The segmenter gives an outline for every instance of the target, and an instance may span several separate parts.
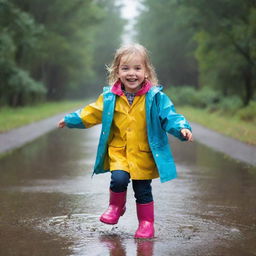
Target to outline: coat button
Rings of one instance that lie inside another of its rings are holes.
[[[156,154],[156,158],[157,157],[160,155]]]

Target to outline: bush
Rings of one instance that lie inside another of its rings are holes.
[[[237,116],[242,120],[247,121],[251,121],[256,122],[256,101],[252,101],[248,106],[243,108],[237,112]]]
[[[210,89],[212,88],[205,87],[198,91],[198,106],[204,108],[215,108],[216,104],[221,101],[221,94],[216,90]]]
[[[46,90],[43,84],[32,79],[27,72],[10,64],[11,65],[3,65],[2,66],[0,62],[0,67],[2,67],[0,89],[0,105],[7,105],[15,107],[16,106],[21,106],[29,104],[33,104],[44,100],[46,94]]]
[[[181,87],[174,87],[167,90],[166,93],[170,96],[173,101],[175,105],[180,105],[182,106],[187,105],[200,108],[208,108],[214,104],[218,103],[219,102],[221,97],[219,93],[216,91],[212,89],[208,88],[204,88],[200,90],[195,89],[194,87],[188,86],[183,86]]]
[[[200,108],[207,109],[209,112],[218,111],[222,114],[235,115],[242,120],[252,122],[256,121],[256,102],[255,100],[250,103],[249,106],[243,108],[243,103],[240,97],[236,96],[224,96],[219,92],[210,88],[206,87],[200,90],[198,90],[191,86],[183,86],[181,87],[173,87],[166,90],[167,95],[169,95],[171,99],[176,106],[191,106],[196,108]]]
[[[236,113],[243,105],[242,99],[237,96],[230,96],[228,97],[223,97],[219,103],[218,104],[217,108],[223,112],[225,113],[232,114]]]
[[[191,105],[191,102],[195,101],[193,100],[196,96],[196,92],[194,88],[186,86],[187,87],[173,87],[169,89],[166,91],[167,93],[171,98],[175,105]]]

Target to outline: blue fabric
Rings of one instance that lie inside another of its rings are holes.
[[[132,184],[134,192],[134,195],[136,199],[136,203],[140,204],[144,204],[149,203],[153,201],[153,198],[151,184],[152,180],[132,180]]]
[[[136,199],[136,203],[143,204],[145,204],[153,201],[152,191],[151,184],[152,180],[132,180],[132,184],[134,192],[134,195]],[[115,170],[111,172],[111,176],[110,189],[114,192],[118,193],[123,192],[127,190],[127,187],[130,181],[130,176],[128,172],[121,170]]]
[[[104,87],[104,93],[103,91],[104,99],[103,104],[102,125],[100,137],[97,151],[93,174],[96,173],[96,174],[108,172],[110,170],[104,170],[104,162],[107,151],[107,144],[113,119],[115,106],[116,98],[114,94],[111,92],[110,94],[109,91],[110,87]]]
[[[122,170],[115,170],[111,172],[111,176],[110,189],[114,192],[118,193],[123,192],[127,190],[127,187],[130,181],[130,177],[129,173]]]
[[[173,104],[167,95],[161,92],[163,86],[154,86],[146,93],[146,116],[148,140],[159,174],[161,182],[165,182],[177,177],[176,168],[172,154],[168,142],[168,137],[166,133],[167,132],[173,135],[182,141],[185,141],[181,134],[180,130],[184,128],[191,129],[190,125],[182,115],[176,113]],[[94,167],[94,173],[97,174],[106,172],[110,170],[104,169],[104,161],[107,150],[107,143],[114,114],[116,95],[111,92],[111,87],[105,87],[103,92],[104,102],[102,128],[100,139],[98,146],[96,159]]]
[[[68,114],[64,117],[64,121],[68,127],[69,128],[85,128],[85,125],[84,125],[80,116],[81,116],[81,113],[82,109],[80,109],[75,112]]]

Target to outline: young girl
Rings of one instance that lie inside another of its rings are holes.
[[[184,141],[192,141],[191,127],[183,116],[176,113],[173,105],[169,98],[162,91],[162,87],[157,85],[157,78],[147,52],[143,45],[135,44],[121,47],[117,50],[112,64],[109,68],[109,83],[112,87],[105,87],[103,92],[95,102],[73,113],[68,114],[59,123],[60,128],[66,126],[70,128],[88,128],[102,122],[102,127],[94,170],[96,174],[111,171],[109,208],[99,217],[101,222],[112,225],[117,223],[119,219],[125,212],[127,186],[131,179],[136,200],[137,214],[139,225],[134,238],[154,238],[154,206],[151,185],[152,179],[160,177],[161,183],[176,178],[176,170],[175,165],[168,142],[167,132]]]

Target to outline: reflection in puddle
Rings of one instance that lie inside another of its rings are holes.
[[[152,256],[153,254],[154,245],[154,241],[146,240],[145,241],[141,240],[142,241],[137,241],[137,256]]]
[[[154,239],[147,240],[139,239],[135,240],[134,242],[136,249],[136,253],[135,250],[132,254],[128,254],[127,250],[126,245],[123,238],[118,235],[111,235],[113,236],[107,235],[101,235],[99,238],[100,242],[106,247],[108,248],[110,256],[127,256],[131,255],[142,256],[153,256],[154,243]]]
[[[92,256],[97,255],[124,256],[134,255],[143,256],[153,256],[153,249],[154,239],[146,240],[135,240],[132,233],[125,232],[116,225],[114,226],[102,224],[99,220],[99,215],[83,214],[71,214],[73,215],[56,216],[49,219],[41,221],[38,223],[36,228],[50,234],[55,234],[59,236],[70,240],[71,243],[69,249],[74,253],[70,255],[88,255]]]
[[[126,252],[124,244],[122,242],[123,239],[120,236],[116,235],[111,235],[113,236],[107,235],[101,235],[99,238],[100,243],[104,245],[109,251],[109,255],[114,256],[126,256]]]

